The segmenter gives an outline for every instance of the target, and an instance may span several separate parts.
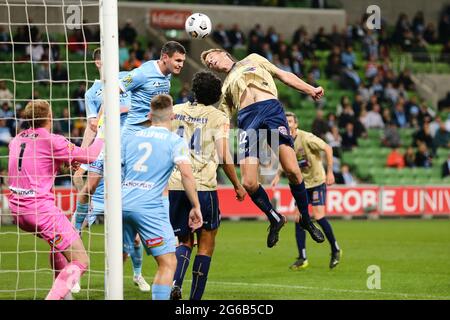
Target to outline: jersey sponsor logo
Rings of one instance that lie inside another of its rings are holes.
[[[57,234],[53,239],[49,240],[49,244],[52,246],[55,246],[61,243],[63,239],[62,235],[61,234]]]
[[[125,181],[122,185],[123,188],[133,188],[145,190],[152,190],[154,186],[154,183],[149,183],[142,181]]]
[[[153,86],[156,87],[160,87],[162,84],[159,82],[155,81],[154,83],[153,81]]]
[[[9,189],[14,195],[24,197],[33,197],[36,195],[36,191],[31,189],[23,189],[10,186],[9,185]]]
[[[148,248],[154,248],[160,246],[162,246],[164,243],[163,237],[156,237],[158,238],[149,239],[145,240],[145,242]]]
[[[280,126],[279,125],[278,130],[280,133],[281,134],[286,136],[288,135],[288,131],[286,127],[282,126]]]

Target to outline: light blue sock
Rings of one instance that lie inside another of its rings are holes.
[[[75,220],[75,227],[80,233],[82,226],[82,225],[86,217],[88,212],[89,206],[88,204],[81,204],[81,203],[77,201],[76,205]]]
[[[142,269],[143,251],[143,247],[141,244],[138,246],[134,246],[133,250],[130,253],[130,257],[132,261],[134,274],[135,277],[141,275]]]
[[[171,286],[167,285],[163,285],[153,284],[152,287],[152,300],[169,300],[170,298]]]

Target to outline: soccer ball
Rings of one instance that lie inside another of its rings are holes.
[[[204,38],[210,34],[212,27],[211,21],[207,15],[200,13],[194,13],[186,19],[185,25],[185,29],[188,34],[193,38]]]

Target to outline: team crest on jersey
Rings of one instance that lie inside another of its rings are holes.
[[[149,239],[145,240],[145,242],[148,248],[154,248],[160,246],[164,244],[163,238],[161,237],[156,237],[158,238]]]
[[[284,135],[288,135],[288,132],[286,127],[282,126],[278,127],[278,132],[279,130],[280,134]]]
[[[318,191],[314,191],[313,194],[313,202],[315,202],[319,201],[319,193]]]
[[[61,243],[62,239],[63,239],[62,235],[58,234],[53,238],[54,239],[49,240],[49,242],[51,246],[55,246]]]
[[[159,82],[156,81],[152,84],[156,87],[160,87],[162,84]]]
[[[68,143],[68,147],[67,145],[69,152],[70,150],[70,152],[74,150],[75,146],[73,143]]]

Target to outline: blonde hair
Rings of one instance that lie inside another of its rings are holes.
[[[48,101],[38,99],[40,100],[33,100],[29,102],[26,106],[24,110],[24,118],[30,121],[30,126],[34,128],[39,128],[45,126],[51,118],[51,107]]]
[[[289,111],[285,113],[286,117],[293,117],[296,124],[297,122],[298,124],[298,119],[296,114],[292,112],[289,112]]]
[[[206,58],[210,53],[217,52],[225,52],[231,60],[235,61],[233,58],[226,50],[218,48],[213,48],[215,49],[210,49],[202,52],[200,56],[201,61],[204,66],[208,67],[207,63],[206,62]]]

